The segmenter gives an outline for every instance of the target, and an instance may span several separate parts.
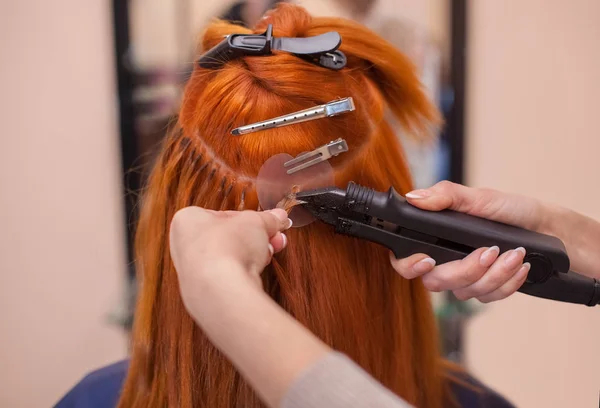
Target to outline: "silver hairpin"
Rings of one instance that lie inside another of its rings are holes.
[[[242,135],[268,129],[290,125],[321,118],[334,116],[355,110],[355,106],[352,97],[346,98],[330,102],[326,104],[303,110],[286,115],[264,121],[259,122],[239,127],[231,131],[231,135]]]
[[[316,149],[310,152],[304,153],[291,160],[284,163],[285,168],[292,167],[287,172],[287,174],[292,174],[299,171],[329,159],[332,157],[348,151],[348,146],[345,140],[340,138]]]

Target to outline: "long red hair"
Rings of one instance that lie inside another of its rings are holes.
[[[169,222],[178,209],[193,205],[222,210],[258,208],[255,178],[263,162],[273,155],[285,152],[295,156],[342,136],[348,143],[350,151],[332,160],[336,185],[344,187],[350,180],[382,190],[392,185],[402,193],[411,189],[411,178],[398,139],[385,119],[386,110],[391,112],[407,130],[419,138],[439,116],[424,94],[412,63],[391,45],[358,23],[335,18],[313,18],[301,7],[282,4],[252,31],[222,22],[212,23],[202,38],[203,51],[219,43],[226,34],[262,32],[272,23],[275,36],[302,37],[336,31],[342,36],[342,49],[349,61],[342,71],[327,70],[286,53],[262,57],[248,57],[229,62],[216,71],[196,68],[187,85],[177,125],[166,140],[147,184],[137,234],[137,265],[141,285],[134,324],[130,367],[119,407],[262,407],[261,401],[225,357],[207,339],[185,310],[179,295],[177,277],[169,254],[168,237]],[[429,296],[419,280],[405,280],[392,270],[387,249],[334,233],[330,227],[315,223],[289,232],[290,246],[275,258],[263,275],[265,289],[283,308],[333,348],[348,355],[383,384],[410,403],[420,407],[446,407],[451,398],[447,390],[447,375],[438,348],[438,336]],[[230,129],[350,96],[358,108],[350,114],[239,136],[230,136]]]

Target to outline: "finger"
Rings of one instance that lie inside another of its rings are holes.
[[[286,230],[291,227],[292,222],[288,217],[288,215],[286,211],[282,209],[276,209],[260,212],[256,212],[262,221],[269,238],[273,237],[278,233]]]
[[[281,251],[286,247],[288,243],[288,239],[286,235],[281,232],[277,232],[274,237],[270,239],[270,243],[274,249],[274,253],[277,253]]]
[[[406,194],[406,199],[412,204],[422,209],[433,211],[439,211],[445,209],[451,209],[463,212],[468,212],[475,202],[480,199],[481,190],[468,187],[447,181],[442,181],[433,186],[428,189],[418,190],[413,191]]]
[[[435,266],[435,260],[424,254],[415,254],[409,257],[400,259],[396,259],[392,253],[390,256],[392,265],[396,272],[406,279],[413,279],[431,271]]]
[[[524,263],[518,271],[512,278],[499,288],[492,292],[488,294],[478,297],[477,298],[481,303],[487,303],[503,299],[511,295],[519,289],[524,283],[527,278],[531,265],[528,263]]]
[[[280,208],[275,208],[275,209],[266,211],[262,211],[258,213],[262,218],[269,237],[273,237],[278,232],[284,231],[292,227],[292,220],[289,219],[286,211]]]
[[[437,266],[430,272],[423,275],[422,280],[427,289],[436,292],[447,290],[454,290],[466,287],[480,279],[486,272],[489,267],[497,258],[499,251],[496,246],[489,248],[481,248],[473,252],[468,256],[461,260],[450,262]]]
[[[516,273],[520,270],[526,252],[522,247],[517,249],[505,252],[494,263],[483,277],[471,285],[454,291],[455,296],[460,300],[464,300],[489,294],[504,285],[513,278]]]
[[[439,211],[445,209],[450,209],[476,216],[515,225],[529,226],[536,218],[535,214],[540,204],[534,200],[489,189],[474,188],[446,181],[442,181],[428,189],[412,191],[406,194],[407,201],[418,208],[433,211]]]

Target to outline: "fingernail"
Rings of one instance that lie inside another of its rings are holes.
[[[497,246],[492,246],[482,253],[481,257],[480,258],[480,263],[482,266],[487,267],[491,266],[497,258],[500,252],[499,247]]]
[[[416,263],[413,267],[414,271],[420,274],[428,272],[432,270],[436,264],[435,260],[431,258],[426,258]]]
[[[281,233],[283,241],[283,248],[285,248],[287,246],[288,242],[287,236],[283,233]]]
[[[406,194],[405,197],[415,199],[419,199],[426,198],[430,196],[431,196],[431,192],[428,190],[415,190]]]
[[[507,258],[506,258],[505,262],[507,265],[516,264],[522,261],[526,253],[526,251],[523,247],[519,247],[511,252]]]
[[[288,218],[288,225],[285,229],[287,230],[291,228],[293,226],[293,222],[292,219]]]
[[[269,242],[268,247],[268,249],[270,253],[271,258],[274,254],[274,248]]]
[[[517,280],[520,280],[525,278],[525,277],[528,273],[531,267],[530,263],[524,263],[515,276]]]

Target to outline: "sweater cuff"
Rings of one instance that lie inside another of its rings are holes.
[[[308,408],[327,407],[331,408],[352,407],[410,408],[410,405],[386,388],[344,354],[336,352],[330,352],[307,369],[294,381],[281,402],[281,408]]]

